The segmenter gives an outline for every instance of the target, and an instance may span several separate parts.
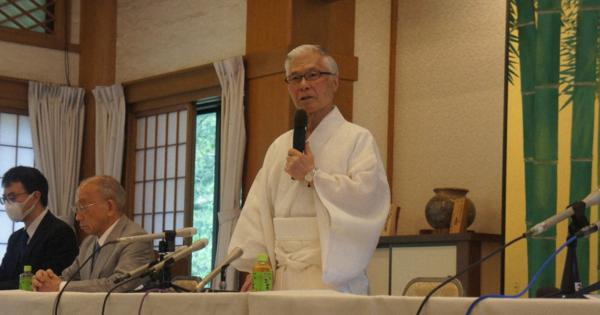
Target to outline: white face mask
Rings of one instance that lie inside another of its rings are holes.
[[[30,214],[35,208],[35,203],[27,210],[23,211],[24,204],[28,202],[33,195],[33,193],[28,196],[28,198],[23,202],[7,202],[5,208],[6,208],[6,212],[8,216],[12,221],[17,222],[22,222],[26,216]]]

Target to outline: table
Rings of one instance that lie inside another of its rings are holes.
[[[337,314],[350,315],[354,314],[401,315],[407,314],[414,315],[422,299],[418,297],[376,296],[359,296],[328,291],[316,291],[287,291],[252,293],[150,293],[143,306],[141,313],[145,315],[159,315],[174,314],[178,315],[199,314],[269,315],[273,314],[292,315],[322,315]],[[589,300],[531,299],[492,299],[484,301],[476,307],[474,314],[498,315],[502,314],[521,315],[598,314],[600,310],[600,300],[594,299]],[[26,314],[39,315],[50,315],[56,293],[41,293],[15,291],[0,291],[0,313],[13,315]],[[59,314],[100,314],[104,293],[80,293],[66,292],[62,298]],[[474,298],[431,298],[424,310],[423,315],[444,314],[464,314]],[[106,314],[137,314],[140,302],[143,297],[143,293],[119,293],[111,296],[107,305]]]
[[[418,277],[446,277],[457,273],[478,260],[483,256],[502,245],[502,239],[501,235],[467,232],[456,234],[436,234],[408,235],[381,237],[376,251],[368,268],[368,273],[372,293],[392,295],[403,295],[406,284],[412,279]],[[459,277],[465,291],[465,295],[475,297],[483,294],[499,292],[501,271],[500,254],[481,265],[476,267]]]

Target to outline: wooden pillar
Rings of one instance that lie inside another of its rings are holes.
[[[115,83],[116,51],[117,5],[117,0],[81,0],[80,49],[79,74],[79,85],[85,89],[85,118],[83,148],[80,178],[86,178],[95,175],[95,103],[92,92],[93,87],[111,85]]]
[[[325,48],[335,57],[340,69],[340,85],[335,101],[346,119],[352,120],[353,83],[357,78],[358,61],[354,53],[355,0],[347,0],[327,1],[323,0],[253,0],[247,2],[247,20],[246,51],[247,83],[246,116],[248,136],[245,164],[244,184],[244,197],[261,166],[269,145],[279,135],[292,128],[293,116],[295,109],[288,95],[284,80],[284,60],[288,51],[301,44],[318,44]]]

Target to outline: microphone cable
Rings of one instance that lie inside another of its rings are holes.
[[[552,260],[555,259],[556,255],[570,244],[577,239],[577,236],[572,236],[549,256],[534,275],[531,280],[525,288],[520,292],[514,295],[491,294],[478,297],[469,307],[465,315],[470,315],[474,309],[476,305],[485,299],[490,298],[518,298],[525,294],[537,280],[540,275],[545,269]]]
[[[142,274],[134,277],[130,277],[123,280],[119,282],[108,291],[104,298],[102,306],[102,310],[101,314],[104,315],[107,302],[110,295],[118,288],[134,280],[145,277],[152,274],[161,271],[159,270],[152,270],[152,267],[161,262],[164,263],[161,269],[168,268],[172,266],[175,262],[173,256],[181,251],[190,248],[186,246],[184,247],[180,247],[180,250],[177,250],[170,254],[164,257],[164,260],[160,261],[155,261],[148,266],[148,270]],[[186,290],[175,285],[170,282],[169,281],[169,285],[174,288],[178,289]],[[140,310],[141,312],[141,305]]]
[[[137,277],[132,277],[120,282],[114,286],[109,290],[105,296],[103,301],[101,314],[104,315],[105,313],[105,309],[109,296],[118,288],[134,280],[136,280],[139,278]]]
[[[138,310],[138,315],[141,315],[142,309],[143,306],[146,299],[150,293],[154,292],[158,292],[159,293],[164,291],[162,289],[154,288],[156,289],[152,289],[145,292],[140,303]]]
[[[453,276],[449,277],[444,281],[437,286],[427,294],[427,295],[421,303],[415,315],[420,315],[423,308],[428,301],[434,293],[444,286],[449,283],[453,280],[464,274],[470,270],[474,267],[480,264],[499,253],[505,250],[506,248],[522,239],[526,238],[526,234],[524,232],[523,234],[504,245],[498,248],[482,258],[468,266],[464,269]]]
[[[66,288],[73,280],[75,275],[79,274],[81,270],[96,254],[100,252],[101,249],[110,244],[113,244],[117,242],[115,241],[109,241],[100,246],[95,250],[93,252],[90,256],[88,256],[73,274],[66,282],[65,284],[59,292],[55,300],[55,301],[52,314],[57,315],[58,313],[58,309],[59,303],[64,292]]]

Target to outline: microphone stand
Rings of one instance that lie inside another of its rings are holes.
[[[217,293],[234,292],[238,292],[236,291],[227,290],[227,284],[226,275],[229,264],[225,265],[224,265],[220,271],[220,280],[218,284],[218,289],[213,289],[214,285],[213,284],[214,279],[210,281],[210,286],[206,288],[202,288],[202,290],[197,292],[212,293]]]
[[[172,262],[171,264],[167,264],[160,270],[151,274],[150,277],[150,281],[143,285],[141,289],[136,289],[135,292],[146,291],[156,289],[164,290],[172,287],[176,291],[190,292],[190,291],[182,287],[176,285],[171,282],[171,272]],[[159,243],[159,262],[163,261],[168,252],[175,252],[175,240],[176,232],[172,230],[164,231],[165,236]]]
[[[582,283],[580,278],[577,255],[577,239],[568,245],[567,252],[561,283],[561,294],[567,296],[580,291],[582,287]],[[575,233],[589,224],[589,222],[585,215],[586,203],[579,201],[571,205],[574,210],[574,214],[568,227],[568,233],[567,240],[576,234]]]
[[[223,291],[227,289],[227,283],[226,276],[229,265],[225,265],[221,270],[219,286],[219,288],[222,292]]]
[[[175,234],[173,231],[165,232],[165,238],[159,242],[159,260],[163,261],[170,250],[172,253],[175,249]],[[156,278],[159,284],[157,288],[164,289],[168,288],[168,283],[170,283],[171,277],[171,267],[166,265],[165,268],[163,268],[157,273]],[[154,278],[152,274],[151,279]]]

